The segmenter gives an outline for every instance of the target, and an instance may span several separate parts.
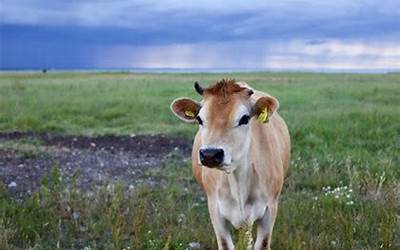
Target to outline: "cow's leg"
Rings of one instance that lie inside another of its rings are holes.
[[[257,236],[256,241],[254,247],[255,250],[261,250],[270,249],[271,239],[273,228],[277,213],[278,205],[278,201],[274,201],[269,204],[263,217],[257,221]]]
[[[208,205],[211,220],[217,240],[219,250],[229,250],[234,249],[234,245],[232,239],[229,229],[229,225],[227,220],[221,216],[221,215],[218,210],[216,203],[209,200]]]

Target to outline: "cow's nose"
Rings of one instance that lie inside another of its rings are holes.
[[[223,149],[213,148],[205,148],[207,149],[203,149],[199,150],[199,156],[201,164],[208,167],[216,167],[220,166],[223,162],[224,158],[224,151]]]

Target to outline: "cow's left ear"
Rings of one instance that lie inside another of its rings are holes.
[[[177,98],[172,102],[170,107],[172,111],[177,117],[186,122],[191,123],[195,121],[201,107],[199,103],[189,98]]]
[[[279,101],[275,98],[271,96],[260,96],[256,101],[253,108],[254,114],[258,121],[265,123],[269,121],[269,119],[275,112],[279,107]]]

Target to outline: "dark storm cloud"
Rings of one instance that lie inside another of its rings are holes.
[[[376,47],[377,41],[382,41],[382,46],[390,48],[400,40],[400,5],[395,1],[368,0],[364,1],[347,1],[341,0],[333,2],[312,0],[306,1],[198,1],[132,1],[128,0],[116,1],[42,1],[17,1],[5,0],[1,13],[1,50],[6,52],[1,54],[0,67],[15,67],[36,62],[38,68],[45,64],[52,64],[56,67],[74,64],[79,66],[96,67],[99,61],[109,63],[100,65],[111,67],[120,65],[112,62],[126,60],[125,55],[131,55],[131,59],[125,63],[130,67],[168,65],[161,56],[157,57],[152,51],[158,50],[160,54],[166,54],[162,50],[175,51],[177,58],[183,60],[175,65],[184,66],[191,56],[202,57],[203,62],[200,66],[208,65],[213,66],[235,65],[234,61],[244,57],[253,60],[251,67],[258,65],[265,66],[265,60],[274,56],[290,58],[285,52],[292,50],[295,43],[298,49],[319,45],[321,56],[314,52],[314,57],[323,56],[325,51],[333,46],[344,48],[346,43],[368,50],[371,46]],[[206,54],[219,52],[221,48],[226,48],[224,56],[231,59],[229,63],[211,61],[215,56]],[[63,52],[67,49],[71,54],[62,64]],[[147,64],[140,64],[143,60],[133,55],[150,58]],[[263,56],[252,56],[248,54],[264,52]],[[280,49],[275,56],[272,47]],[[202,54],[195,53],[200,48],[204,50]],[[236,62],[237,67],[242,67],[243,63]],[[173,54],[168,54],[167,58],[174,58]],[[312,60],[309,55],[302,57]],[[329,48],[321,48],[324,43]],[[26,57],[21,57],[21,49]]]

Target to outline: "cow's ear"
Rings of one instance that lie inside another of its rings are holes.
[[[277,99],[271,96],[260,96],[256,101],[253,108],[254,114],[258,121],[264,123],[268,122],[270,117],[272,116],[279,107],[279,103]]]
[[[177,98],[172,102],[171,107],[170,105],[172,111],[177,117],[186,122],[191,123],[195,121],[201,107],[199,103],[191,99],[187,98]]]

